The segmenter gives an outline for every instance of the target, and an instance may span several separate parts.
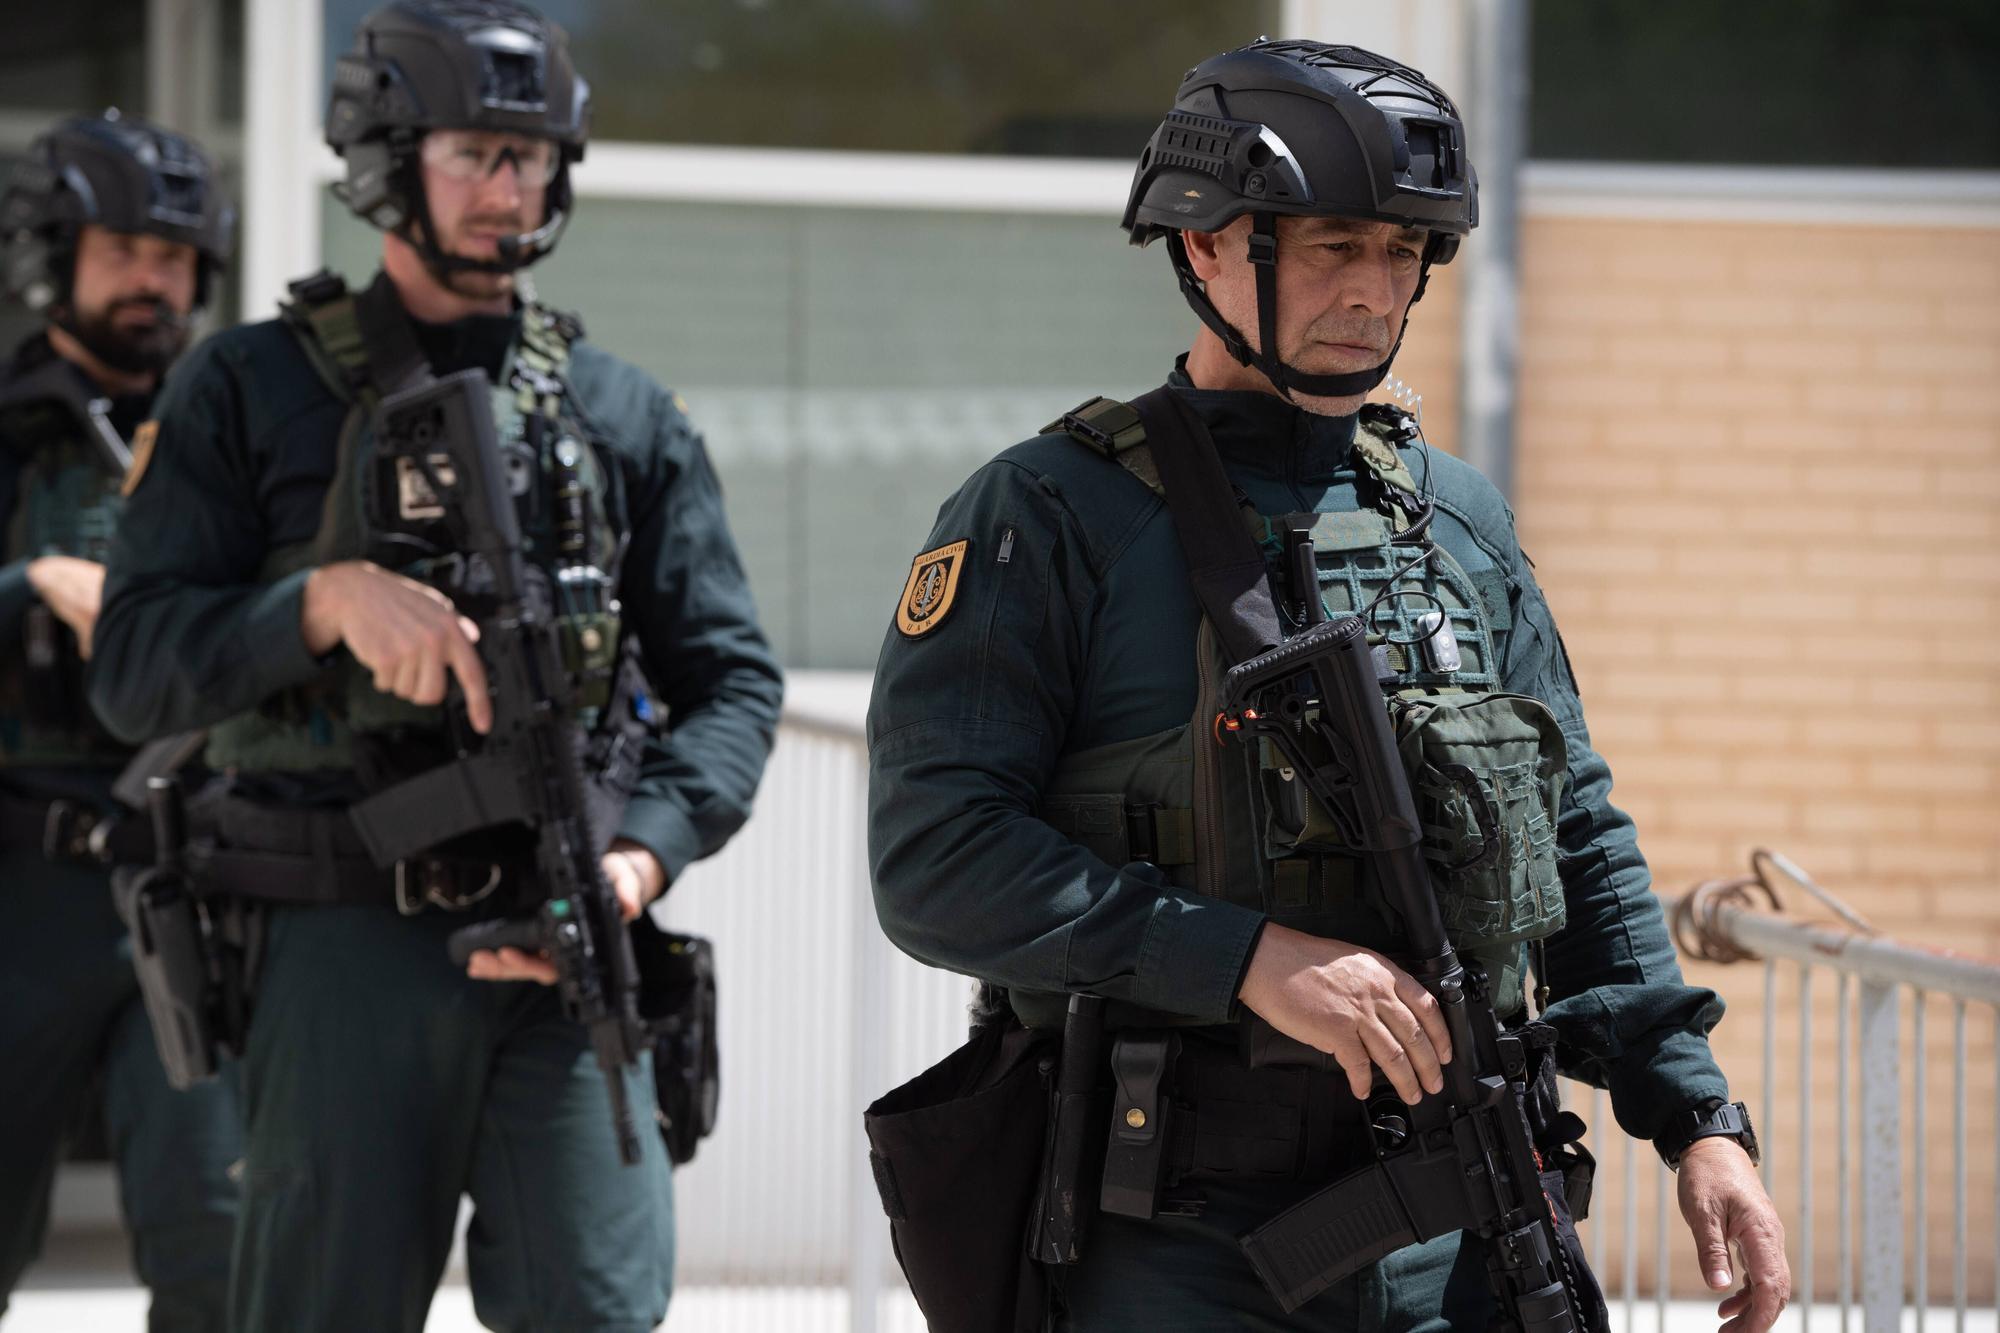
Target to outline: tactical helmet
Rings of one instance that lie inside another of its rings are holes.
[[[1121,225],[1138,246],[1164,234],[1184,298],[1240,364],[1257,368],[1284,395],[1348,396],[1369,391],[1385,376],[1401,342],[1377,368],[1344,374],[1312,376],[1283,363],[1276,352],[1276,215],[1341,216],[1426,228],[1430,233],[1412,306],[1422,296],[1431,264],[1448,263],[1477,220],[1476,180],[1465,150],[1463,125],[1448,95],[1414,69],[1359,48],[1308,41],[1264,39],[1199,63],[1184,79],[1168,114],[1142,154]],[[1249,252],[1255,270],[1260,338],[1258,351],[1216,310],[1189,264],[1181,232],[1218,230],[1246,213],[1254,220]]]
[[[5,290],[39,313],[69,300],[78,236],[84,225],[95,224],[116,232],[149,234],[194,247],[198,256],[196,307],[206,306],[216,272],[228,261],[232,248],[236,213],[222,194],[213,163],[193,140],[108,108],[100,117],[71,117],[34,140],[0,198],[0,238],[5,238]]]
[[[345,160],[346,176],[334,190],[353,212],[380,229],[405,235],[437,271],[468,270],[507,272],[532,264],[553,250],[571,206],[569,167],[583,157],[588,133],[589,87],[573,67],[563,29],[523,5],[504,0],[396,0],[363,18],[353,48],[336,63],[325,126],[325,141]],[[543,137],[558,143],[562,160],[548,188],[545,218],[534,231],[500,240],[498,260],[484,261],[443,254],[432,237],[417,156],[421,140],[432,129],[476,129]]]

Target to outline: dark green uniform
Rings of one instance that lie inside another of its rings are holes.
[[[1265,920],[1394,952],[1398,932],[1334,859],[1207,894],[1192,888],[1189,814],[1163,793],[1130,795],[1113,843],[1150,846],[1123,865],[1092,852],[1069,794],[1080,755],[1099,785],[1120,762],[1173,788],[1178,738],[1196,708],[1199,612],[1172,521],[1159,498],[1124,467],[1061,433],[1016,445],[973,476],[942,510],[926,555],[965,542],[949,583],[910,590],[884,645],[871,712],[871,851],[879,915],[894,940],[919,959],[1003,985],[1030,1024],[1059,1024],[1060,992],[1098,993],[1143,1025],[1186,1025],[1211,1096],[1235,1049],[1236,994]],[[1473,469],[1449,455],[1412,444],[1401,457],[1436,501],[1433,534],[1452,573],[1444,605],[1485,627],[1467,638],[1465,673],[1544,702],[1559,722],[1569,761],[1558,831],[1566,924],[1546,942],[1546,977],[1567,1071],[1608,1089],[1621,1126],[1650,1138],[1671,1112],[1726,1093],[1704,1035],[1722,1011],[1714,993],[1684,985],[1628,818],[1609,803],[1610,772],[1592,747],[1560,640],[1500,494]],[[1199,1218],[1098,1216],[1078,1267],[1056,1271],[1075,1328],[1411,1328],[1484,1323],[1484,1273],[1448,1238],[1401,1254],[1329,1290],[1286,1321],[1237,1249],[1235,1237],[1355,1162],[1317,1141],[1311,1170],[1187,1175],[1206,1203]],[[1178,373],[1173,381],[1211,429],[1226,473],[1260,515],[1359,512],[1354,418],[1318,418],[1264,393],[1193,390]],[[1236,1135],[1235,1161],[1259,1132],[1195,1107],[1203,1125]],[[1347,557],[1321,544],[1321,577],[1333,599]],[[1315,528],[1335,538],[1368,525],[1345,516]]]
[[[403,917],[382,905],[276,907],[245,1060],[248,1164],[232,1311],[238,1333],[419,1329],[450,1245],[459,1196],[469,1191],[477,1209],[467,1248],[479,1317],[494,1329],[649,1329],[665,1315],[673,1264],[670,1174],[658,1136],[644,1133],[645,1162],[619,1164],[602,1079],[581,1029],[563,1018],[551,988],[470,981],[446,959],[444,937],[481,911]],[[314,745],[347,757],[345,727],[312,706],[342,698],[353,666],[343,651],[318,662],[301,643],[302,547],[318,534],[347,410],[289,328],[275,321],[219,334],[193,353],[162,394],[156,455],[131,497],[114,552],[92,688],[110,725],[135,737],[231,719],[232,797],[279,810],[347,805],[368,788],[351,764],[315,762]],[[580,341],[569,358],[565,406],[614,471],[628,539],[617,596],[669,725],[647,748],[619,832],[652,850],[672,878],[740,828],[766,757],[780,702],[778,672],[757,625],[706,451],[674,398],[635,369]],[[497,377],[521,321],[482,317],[413,331],[434,372],[478,366]],[[644,1126],[656,1104],[644,1070],[628,1079],[634,1115]]]
[[[53,1176],[67,1136],[100,1090],[137,1272],[153,1293],[152,1330],[222,1330],[236,1189],[228,1173],[242,1146],[233,1086],[226,1078],[182,1094],[167,1086],[132,970],[129,939],[113,908],[107,867],[90,861],[45,858],[42,835],[52,805],[98,816],[116,809],[109,789],[131,750],[108,735],[89,713],[74,638],[36,597],[26,577],[29,560],[53,553],[103,561],[116,515],[118,481],[91,442],[86,404],[100,393],[81,372],[58,357],[40,334],[19,348],[0,383],[0,520],[6,523],[6,564],[0,567],[0,897],[8,925],[0,935],[0,1066],[8,1070],[8,1094],[0,1099],[0,1304],[41,1247]],[[111,402],[107,422],[128,438],[148,406],[144,398]]]

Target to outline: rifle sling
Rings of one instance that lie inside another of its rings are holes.
[[[390,786],[348,807],[348,816],[373,862],[384,867],[462,835],[499,824],[524,821],[530,814],[515,761],[506,754],[481,753],[438,766]]]
[[[1235,492],[1224,471],[1205,423],[1173,388],[1162,385],[1129,403],[1144,425],[1146,442],[1153,456],[1170,514],[1187,563],[1191,585],[1231,664],[1242,663],[1276,646],[1282,639],[1264,558],[1248,532]]]
[[[385,272],[353,300],[353,310],[368,362],[370,383],[378,398],[420,385],[431,378],[431,372],[406,313]]]

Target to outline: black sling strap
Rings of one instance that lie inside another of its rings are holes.
[[[1172,520],[1187,562],[1191,584],[1231,663],[1242,663],[1280,644],[1282,637],[1265,561],[1251,537],[1206,425],[1172,387],[1162,385],[1129,403],[1142,421]]]
[[[378,398],[416,385],[429,377],[429,367],[397,293],[386,273],[379,273],[371,285],[354,300],[354,312],[369,365],[370,380]]]

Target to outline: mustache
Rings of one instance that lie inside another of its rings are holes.
[[[1386,354],[1391,344],[1387,320],[1379,318],[1364,318],[1357,321],[1343,320],[1315,326],[1308,330],[1308,338],[1314,342],[1343,343],[1366,347],[1373,351]]]
[[[164,326],[178,326],[186,323],[188,317],[175,309],[165,298],[157,296],[118,297],[105,307],[105,318],[109,319],[126,310],[151,314],[155,322]]]
[[[519,234],[529,230],[520,214],[515,211],[504,214],[468,214],[460,220],[460,229],[483,228],[499,229]]]

